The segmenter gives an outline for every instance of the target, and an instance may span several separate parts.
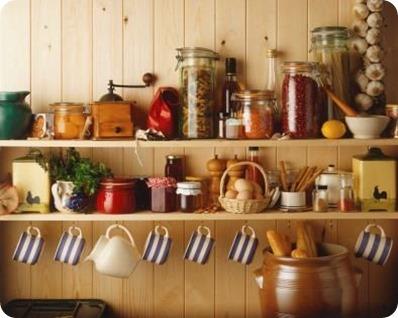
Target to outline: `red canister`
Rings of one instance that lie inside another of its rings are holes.
[[[112,178],[110,179],[105,179],[100,183],[100,187],[97,195],[96,206],[97,210],[101,213],[112,214],[122,214],[131,213],[135,211],[135,201],[133,189],[134,187],[134,180],[126,178]]]

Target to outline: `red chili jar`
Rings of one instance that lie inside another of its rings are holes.
[[[112,214],[123,214],[135,212],[134,182],[134,179],[122,178],[111,178],[109,179],[105,179],[100,183],[100,187],[97,195],[96,206],[97,210],[101,213]]]
[[[321,123],[324,120],[326,109],[325,105],[321,105],[322,101],[322,93],[315,79],[314,75],[317,67],[317,63],[303,62],[285,62],[283,65],[284,78],[282,86],[282,101],[281,120],[282,132],[289,135],[294,138],[302,139],[309,138],[315,138],[319,136]]]

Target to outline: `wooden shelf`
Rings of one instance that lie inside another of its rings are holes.
[[[101,140],[97,141],[93,140],[0,140],[0,147],[27,147],[50,148],[70,147],[83,148],[133,148],[137,146],[149,148],[153,147],[158,148],[183,147],[188,148],[211,147],[247,147],[251,146],[268,147],[312,146],[322,146],[326,147],[339,146],[398,146],[398,139],[381,139],[369,140],[347,139],[334,140],[320,139],[292,140],[224,140],[212,139],[210,140],[183,140],[161,141],[141,141],[137,142],[134,140]]]
[[[204,221],[222,221],[245,220],[249,221],[262,220],[328,220],[367,220],[371,219],[390,220],[398,219],[398,212],[390,213],[383,212],[367,213],[343,213],[339,212],[317,213],[313,212],[295,213],[288,213],[274,212],[270,211],[265,213],[258,214],[238,215],[223,212],[208,214],[190,214],[177,212],[173,213],[162,213],[140,212],[131,214],[119,215],[107,215],[95,213],[93,214],[57,213],[41,214],[13,214],[0,217],[0,221],[22,221],[26,222],[35,221],[114,221]]]

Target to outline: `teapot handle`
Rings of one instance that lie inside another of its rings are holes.
[[[112,230],[117,228],[123,230],[127,235],[132,245],[132,246],[136,247],[136,246],[135,242],[130,232],[127,228],[122,225],[118,224],[114,224],[114,225],[109,226],[106,232],[106,238],[109,239],[110,239],[110,233]]]

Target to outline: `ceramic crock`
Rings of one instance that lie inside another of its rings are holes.
[[[134,182],[134,179],[124,178],[113,178],[111,179],[105,179],[100,183],[100,187],[97,195],[96,206],[97,210],[101,213],[114,214],[123,214],[135,212]]]
[[[358,289],[361,273],[355,272],[351,265],[348,250],[342,246],[330,244],[323,244],[319,246],[320,255],[329,255],[323,257],[303,259],[298,259],[282,257],[275,257],[272,253],[266,252],[262,271],[263,275],[262,288],[260,294],[264,318],[286,317],[303,318],[317,318],[321,317],[340,318],[356,317],[358,302]]]
[[[25,136],[30,125],[32,114],[31,110],[29,106],[25,101],[25,98],[31,93],[27,91],[21,91],[19,92],[0,92],[0,139],[4,140],[9,139],[20,139]]]

